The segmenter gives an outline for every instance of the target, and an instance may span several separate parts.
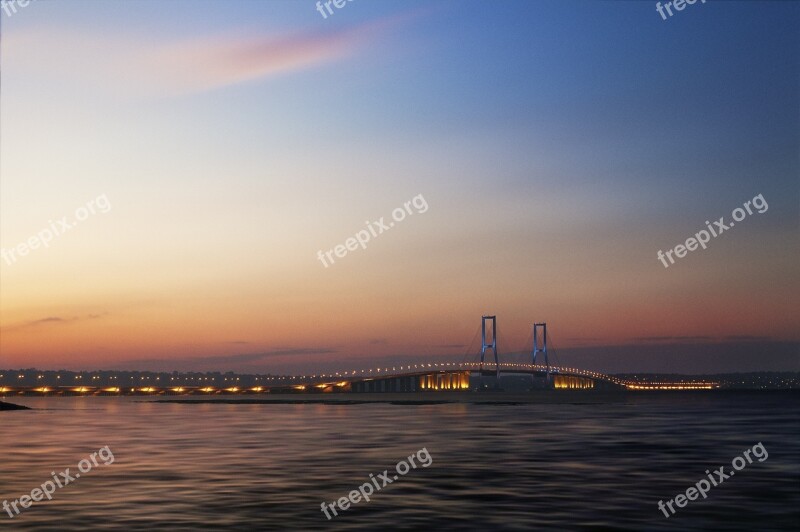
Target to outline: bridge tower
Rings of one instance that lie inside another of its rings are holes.
[[[490,316],[484,315],[482,318],[482,344],[480,368],[481,376],[483,373],[483,366],[485,354],[487,349],[491,349],[493,351],[496,365],[496,378],[499,378],[500,374],[499,367],[499,362],[497,350],[496,329],[496,316]],[[491,325],[492,329],[491,336],[491,343],[487,345],[487,320],[491,320]]]
[[[532,362],[535,367],[536,363],[537,355],[539,352],[543,353],[546,366],[546,371],[547,379],[550,380],[550,369],[547,348],[547,332],[546,323],[533,323],[533,339]],[[542,342],[540,347],[538,336],[538,329],[542,328]]]

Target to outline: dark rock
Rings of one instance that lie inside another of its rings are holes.
[[[0,402],[0,411],[5,410],[28,410],[29,408],[27,407],[9,403],[5,403],[1,401]]]

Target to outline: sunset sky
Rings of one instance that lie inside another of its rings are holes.
[[[800,2],[699,2],[663,21],[651,2],[354,0],[324,19],[312,1],[38,1],[0,18],[2,26],[0,118],[0,245],[11,250],[102,196],[109,204],[15,261],[0,259],[0,368],[91,369],[95,368],[293,372],[356,368],[418,360],[475,360],[470,347],[483,313],[498,315],[500,355],[526,349],[532,321],[546,321],[561,362],[603,371],[675,371],[800,370]],[[671,249],[761,193],[769,205],[665,269],[656,252]],[[316,258],[420,194],[429,205],[326,268]]]

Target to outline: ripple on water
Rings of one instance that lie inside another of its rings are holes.
[[[75,470],[80,459],[108,444],[114,453],[115,463],[95,469],[56,493],[53,501],[36,504],[13,521],[13,530],[196,530],[202,528],[238,530],[334,529],[559,530],[590,526],[634,530],[665,529],[792,530],[800,517],[800,422],[798,394],[742,394],[641,395],[592,404],[437,405],[158,404],[123,398],[63,398],[19,400],[41,410],[3,413],[0,440],[4,453],[0,498],[14,500],[50,478],[50,471]],[[329,522],[320,511],[321,501],[333,501],[424,446],[433,458],[432,467],[415,470]],[[753,464],[667,520],[655,504],[673,497],[704,477],[704,470],[729,465],[733,458],[761,440],[770,458]]]

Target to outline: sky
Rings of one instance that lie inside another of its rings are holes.
[[[353,0],[323,16],[312,0],[141,1],[39,0],[0,19],[0,367],[54,369],[191,369],[282,373],[344,370],[425,360],[476,360],[481,315],[497,315],[500,358],[526,360],[533,322],[548,322],[552,350],[562,364],[609,372],[703,372],[800,369],[800,2],[697,2],[663,20],[653,2],[555,0],[449,1]],[[748,200],[751,213],[698,249],[658,258],[723,217],[725,225]],[[371,230],[363,248],[349,239]]]

